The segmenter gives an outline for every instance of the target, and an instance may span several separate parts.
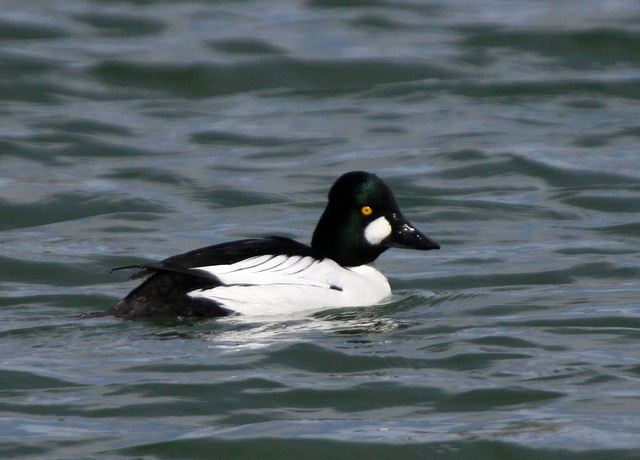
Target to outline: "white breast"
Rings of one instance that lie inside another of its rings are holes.
[[[263,255],[244,260],[234,264],[199,267],[196,268],[214,275],[225,285],[209,289],[196,290],[189,293],[191,297],[212,299],[224,307],[244,315],[259,315],[282,314],[333,307],[356,306],[366,306],[378,303],[390,296],[391,292],[387,279],[373,267],[364,265],[356,267],[344,268],[330,259],[318,260],[312,257],[273,255]]]

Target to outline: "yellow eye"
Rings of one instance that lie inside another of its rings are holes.
[[[361,209],[361,211],[362,215],[367,216],[371,215],[373,211],[371,207],[367,206],[363,206]]]

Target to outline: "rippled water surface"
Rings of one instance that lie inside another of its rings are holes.
[[[178,1],[3,1],[0,11],[0,449],[1,458],[96,459],[153,458],[162,459],[237,458],[640,459],[640,4],[635,1],[359,1],[341,0],[212,2]],[[159,259],[194,248],[241,237],[281,234],[308,242],[334,178],[353,168],[374,171],[388,182],[410,220],[444,246],[437,252],[388,251],[377,262],[395,290],[390,303],[365,309],[332,309],[309,316],[254,319],[123,321],[110,318],[78,319],[78,315],[107,309],[136,285],[109,267]]]

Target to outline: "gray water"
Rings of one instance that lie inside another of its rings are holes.
[[[640,254],[640,3],[633,1],[365,1],[332,0],[267,2],[24,0],[0,4],[0,457],[63,459],[347,458],[510,459],[640,459]],[[333,179],[353,168],[375,172],[387,181],[410,220],[444,247],[428,253],[390,250],[376,264],[389,278],[395,295],[388,304],[362,309],[331,309],[306,317],[253,320],[237,317],[201,321],[173,320],[128,322],[110,318],[78,319],[78,315],[107,309],[137,284],[109,267],[160,259],[198,247],[239,238],[279,234],[308,242]]]

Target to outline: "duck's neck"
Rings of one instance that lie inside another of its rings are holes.
[[[352,222],[339,220],[339,214],[333,215],[325,209],[313,234],[311,245],[314,253],[318,258],[329,258],[341,265],[347,267],[357,266],[371,263],[388,248],[379,246],[373,246],[366,242],[359,226]]]

